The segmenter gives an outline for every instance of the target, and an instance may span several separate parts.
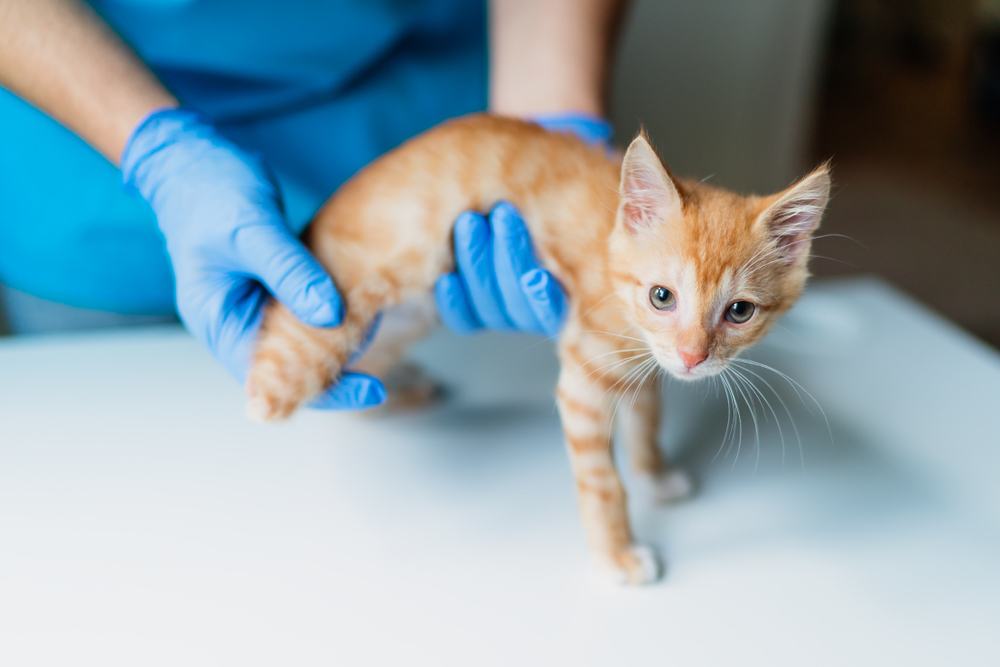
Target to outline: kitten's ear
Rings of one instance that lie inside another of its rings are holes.
[[[812,235],[818,226],[829,199],[831,180],[829,170],[829,163],[825,163],[791,186],[773,197],[773,202],[759,215],[758,224],[766,225],[768,233],[773,237],[787,264],[795,263],[807,253]]]
[[[681,194],[644,134],[640,133],[630,144],[623,159],[621,171],[620,189],[621,213],[623,223],[630,232],[635,232],[652,227],[666,220],[681,214],[683,202]]]

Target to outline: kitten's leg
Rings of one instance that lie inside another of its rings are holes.
[[[390,410],[415,408],[431,402],[443,395],[441,385],[433,380],[419,365],[402,360],[407,349],[414,343],[425,336],[438,321],[433,297],[429,294],[388,309],[381,315],[377,332],[370,346],[358,360],[349,364],[349,369],[379,377],[388,390],[387,402],[381,408]]]
[[[557,392],[557,402],[572,470],[575,477],[582,520],[592,550],[621,583],[639,584],[653,581],[659,577],[660,567],[655,553],[647,547],[634,544],[627,514],[625,493],[613,461],[611,432],[613,379],[588,373],[583,341],[567,341],[565,335],[559,350],[562,365]]]
[[[654,380],[643,385],[638,391],[633,402],[626,401],[619,409],[617,418],[619,422],[619,433],[629,454],[631,465],[636,474],[636,482],[641,488],[643,494],[661,503],[673,502],[689,495],[692,490],[692,483],[685,471],[670,464],[661,451],[658,440],[661,412],[661,397],[659,380]]]
[[[374,275],[365,283],[351,289],[345,295],[347,314],[340,326],[331,328],[315,328],[304,324],[277,301],[268,304],[247,378],[248,415],[255,420],[266,421],[286,418],[299,406],[315,397],[339,376],[345,362],[360,345],[378,311],[392,303],[394,292],[384,279]]]

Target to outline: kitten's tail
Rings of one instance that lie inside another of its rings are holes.
[[[334,328],[315,328],[304,324],[278,302],[272,302],[267,307],[246,382],[248,416],[257,421],[272,421],[287,418],[301,405],[320,394],[337,377],[353,352],[359,348],[377,312],[388,304],[391,290],[382,280],[352,289],[345,297],[347,312],[341,325]]]

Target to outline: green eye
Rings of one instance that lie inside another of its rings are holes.
[[[755,305],[748,301],[737,301],[729,305],[725,314],[725,318],[730,322],[737,324],[741,324],[750,320],[754,314],[756,309]]]
[[[676,304],[676,299],[672,292],[666,288],[661,286],[653,286],[650,291],[650,301],[654,308],[658,310],[672,310]]]

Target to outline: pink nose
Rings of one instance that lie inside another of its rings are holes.
[[[678,350],[678,353],[686,368],[690,370],[702,363],[708,356],[707,350],[687,351],[689,350]]]

